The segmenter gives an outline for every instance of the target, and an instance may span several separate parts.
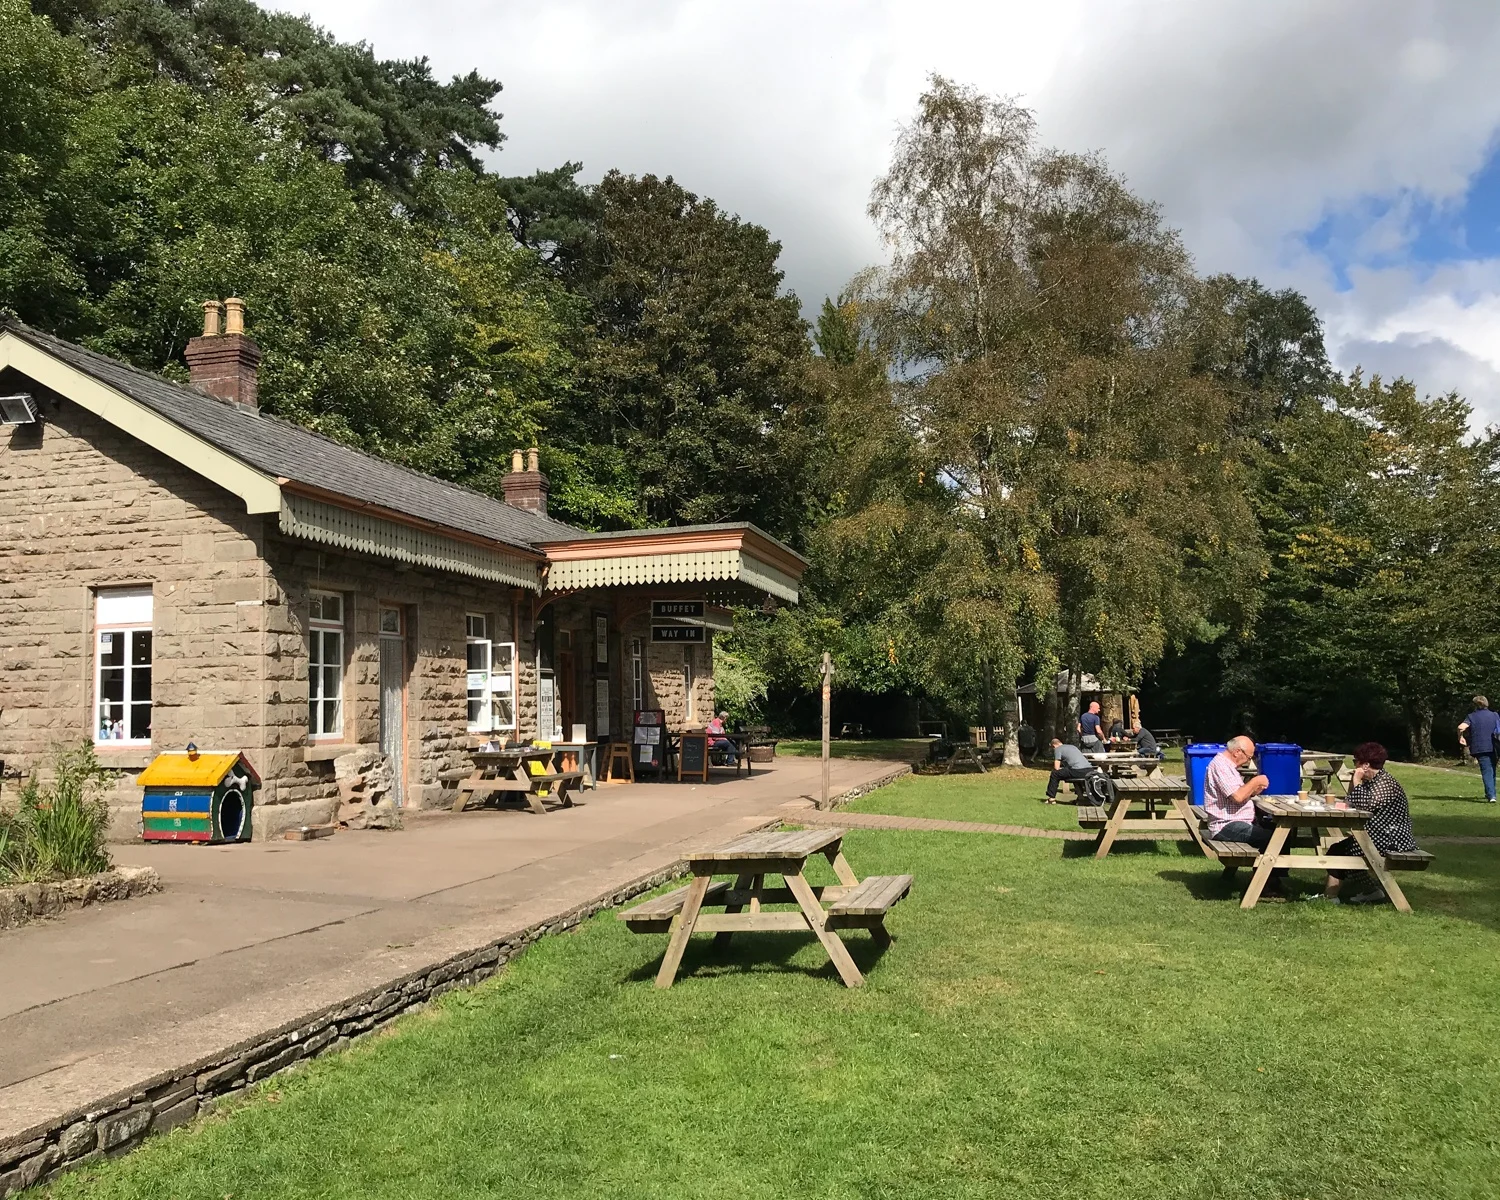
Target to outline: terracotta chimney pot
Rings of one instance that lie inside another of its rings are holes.
[[[511,472],[520,473],[524,471],[523,455],[523,451],[519,449],[515,449],[512,453],[511,462]]]
[[[225,300],[224,304],[226,317],[224,333],[231,335],[244,333],[244,301],[236,297],[232,297]]]
[[[535,473],[539,471],[538,459],[539,451],[537,447],[533,447],[529,449],[527,457],[527,468],[529,472]]]
[[[205,300],[201,306],[203,310],[203,337],[214,337],[219,335],[221,326],[222,304],[217,300]]]

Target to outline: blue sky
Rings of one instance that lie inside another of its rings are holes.
[[[1204,271],[1229,271],[1305,292],[1323,315],[1330,352],[1341,367],[1409,375],[1427,392],[1464,392],[1484,420],[1500,417],[1500,0],[1048,0],[650,0],[278,0],[347,38],[367,40],[386,57],[428,56],[441,73],[480,70],[501,79],[506,142],[495,166],[515,174],[582,159],[588,179],[609,168],[666,174],[766,227],[783,242],[787,281],[810,307],[885,253],[864,212],[871,182],[885,166],[893,137],[932,71],[1032,106],[1045,139],[1072,150],[1101,150],[1138,192],[1159,202]]]

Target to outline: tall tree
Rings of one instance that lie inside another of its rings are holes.
[[[894,364],[902,411],[950,508],[951,540],[941,584],[951,623],[947,644],[972,678],[990,661],[1002,678],[1029,657],[1045,679],[1057,664],[1129,681],[1193,631],[1257,566],[1253,526],[1244,499],[1229,390],[1195,368],[1193,318],[1198,285],[1176,235],[1098,159],[1041,148],[1030,112],[935,77],[898,141],[891,169],[874,188],[870,209],[893,251],[892,264],[863,281],[863,303]]]
[[[745,519],[785,534],[795,526],[796,465],[781,453],[776,431],[782,417],[801,395],[810,352],[797,298],[782,289],[778,244],[763,228],[722,212],[713,201],[688,192],[671,179],[609,172],[594,192],[598,220],[586,260],[569,277],[591,308],[594,342],[574,405],[552,431],[564,448],[581,457],[605,446],[604,467],[612,473],[623,463],[637,482],[641,515],[652,521],[694,523]]]

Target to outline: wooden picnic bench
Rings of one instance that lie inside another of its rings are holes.
[[[1159,773],[1155,775],[1122,777],[1109,780],[1115,798],[1108,807],[1084,804],[1078,807],[1077,814],[1080,828],[1099,830],[1094,857],[1104,857],[1109,853],[1121,832],[1150,833],[1162,837],[1176,837],[1178,829],[1188,824],[1185,802],[1190,790],[1186,781],[1182,776],[1169,776]],[[1075,790],[1082,794],[1087,785],[1085,780],[1075,780]]]
[[[453,812],[462,812],[474,797],[514,795],[525,799],[532,811],[543,815],[547,810],[543,797],[553,798],[562,807],[573,807],[573,801],[569,793],[572,786],[585,778],[583,770],[549,770],[555,751],[549,748],[518,747],[512,749],[472,752],[473,768],[470,775],[460,782],[452,808]],[[535,774],[530,770],[533,763],[540,764],[543,769]]]
[[[671,932],[671,938],[656,977],[657,988],[671,987],[692,933],[715,933],[717,946],[727,944],[735,932],[810,931],[821,943],[844,983],[850,987],[862,986],[863,978],[836,931],[847,928],[865,928],[882,947],[891,941],[883,921],[891,908],[911,892],[912,875],[871,876],[860,882],[841,853],[842,829],[750,833],[716,849],[697,852],[687,856],[693,882],[620,913],[620,917],[634,932]],[[813,887],[804,878],[806,860],[817,853],[829,859],[839,884]],[[765,911],[766,904],[797,904],[796,910]],[[784,887],[766,887],[766,876],[781,875]],[[734,882],[713,879],[713,875],[734,875]],[[722,913],[703,913],[705,907],[724,908]]]
[[[1158,757],[1136,753],[1106,752],[1084,755],[1088,760],[1112,777],[1129,777],[1142,774],[1152,777],[1162,777],[1162,760]]]
[[[1376,848],[1365,827],[1372,813],[1337,801],[1333,797],[1305,799],[1294,796],[1262,796],[1255,799],[1256,810],[1272,821],[1272,835],[1264,853],[1257,857],[1255,872],[1241,902],[1241,908],[1254,908],[1273,869],[1363,870],[1372,875],[1398,912],[1411,912],[1411,907],[1391,873],[1395,870],[1421,870],[1431,863],[1432,855],[1420,851],[1386,857]],[[1358,855],[1329,855],[1327,849],[1343,836],[1351,836],[1362,853]],[[1312,835],[1312,855],[1292,853],[1301,832]]]

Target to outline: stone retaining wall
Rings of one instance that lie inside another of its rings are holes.
[[[903,764],[884,774],[829,798],[828,809],[833,810],[891,784],[897,780],[913,773],[911,765]]]
[[[156,871],[148,867],[118,867],[93,875],[64,881],[20,884],[0,888],[0,930],[13,928],[33,920],[89,905],[139,896],[160,890],[160,882]]]
[[[341,1049],[449,991],[481,983],[542,936],[571,930],[589,917],[681,875],[687,867],[679,861],[542,922],[499,937],[485,945],[393,979],[345,1001],[191,1063],[168,1070],[127,1090],[73,1109],[0,1142],[0,1199],[85,1163],[126,1153],[152,1134],[166,1132],[242,1093],[246,1088],[314,1056]]]

